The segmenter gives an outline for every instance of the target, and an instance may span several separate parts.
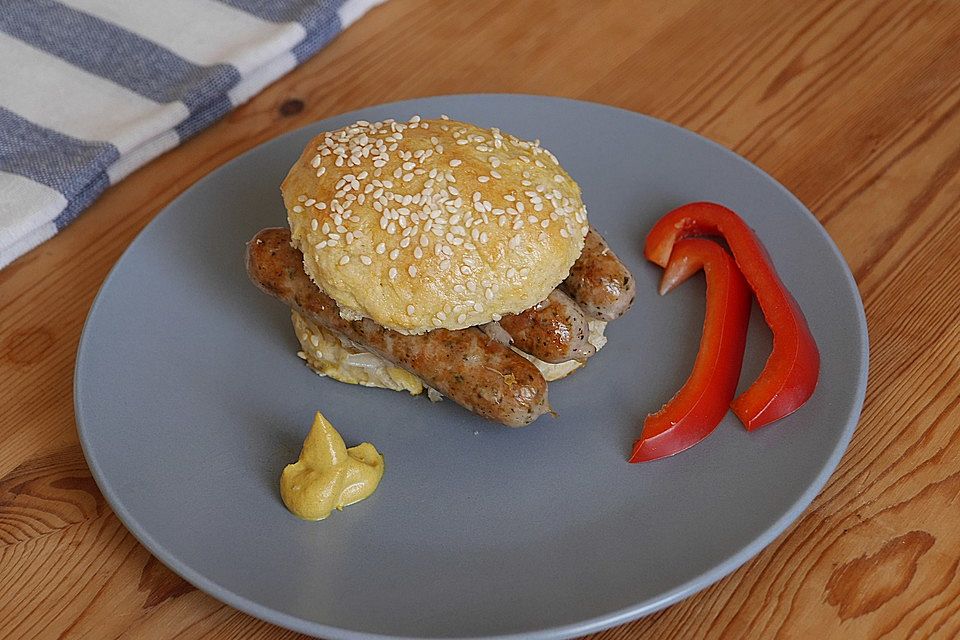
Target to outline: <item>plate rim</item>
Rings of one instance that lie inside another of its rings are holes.
[[[82,410],[80,369],[91,319],[102,301],[102,294],[126,260],[143,240],[145,233],[177,202],[191,193],[214,174],[242,161],[265,145],[299,134],[326,120],[351,117],[373,108],[390,108],[400,110],[411,103],[450,98],[461,100],[499,98],[573,103],[620,112],[664,126],[681,136],[692,136],[718,150],[725,156],[760,173],[807,216],[840,264],[846,285],[855,303],[862,376],[858,382],[853,403],[839,440],[817,475],[796,500],[766,529],[721,563],[657,597],[577,622],[535,630],[488,636],[449,636],[461,640],[495,639],[500,640],[549,640],[570,638],[611,628],[652,614],[689,597],[721,580],[749,562],[800,518],[834,473],[848,448],[861,416],[869,377],[869,337],[865,311],[856,279],[838,247],[823,225],[801,200],[762,168],[723,145],[697,132],[650,115],[608,104],[559,96],[521,93],[493,92],[440,94],[367,105],[349,111],[332,114],[269,138],[210,170],[168,202],[137,234],[111,268],[101,284],[87,313],[76,351],[73,386],[75,419],[80,446],[92,476],[111,509],[128,531],[155,557],[169,569],[204,593],[249,615],[297,632],[338,640],[383,640],[397,638],[413,640],[442,640],[448,636],[400,636],[347,629],[305,620],[260,604],[213,581],[180,560],[158,542],[128,513],[100,468],[88,444]]]

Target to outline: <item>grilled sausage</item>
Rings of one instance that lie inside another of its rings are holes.
[[[583,252],[571,269],[569,275],[559,287],[574,299],[589,316],[602,320],[609,321],[617,319],[629,309],[635,297],[635,283],[629,271],[616,256],[599,233],[592,226],[586,236]]]
[[[263,291],[281,300],[312,321],[347,338],[423,379],[425,383],[476,414],[512,427],[525,426],[549,410],[546,381],[533,365],[508,347],[493,340],[476,328],[453,331],[437,329],[421,335],[406,335],[384,328],[368,318],[352,321],[341,318],[337,304],[313,283],[304,271],[302,253],[290,245],[290,232],[286,229],[264,229],[247,244],[247,270],[254,283]]]
[[[593,355],[596,351],[595,347],[588,342],[589,326],[582,309],[564,293],[554,289],[547,299],[518,314],[504,316],[498,323],[511,336],[513,346],[545,362],[558,363],[574,360],[583,360]]]

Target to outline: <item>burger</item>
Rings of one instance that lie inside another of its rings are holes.
[[[255,285],[289,305],[302,359],[317,373],[343,382],[449,398],[480,415],[511,426],[523,426],[549,410],[546,385],[580,367],[605,344],[604,326],[627,311],[635,296],[632,277],[589,221],[579,187],[553,154],[534,141],[444,117],[430,120],[415,116],[407,121],[361,121],[317,136],[308,144],[281,185],[289,228],[264,229],[248,244],[247,269]]]

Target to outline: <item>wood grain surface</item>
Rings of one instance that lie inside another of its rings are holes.
[[[366,105],[418,96],[464,92],[520,92],[559,95],[606,103],[656,116],[696,131],[746,156],[788,187],[819,217],[844,254],[861,286],[871,337],[871,372],[863,418],[837,472],[803,517],[746,566],[708,589],[653,616],[598,634],[597,638],[960,638],[960,216],[960,3],[949,0],[775,0],[590,0],[390,0],[357,22],[317,56],[206,131],[138,171],[110,190],[68,229],[0,272],[0,632],[6,638],[290,638],[296,635],[242,614],[192,588],[153,559],[118,522],[91,479],[76,438],[72,393],[73,368],[81,327],[98,288],[123,250],[150,219],[193,182],[241,152],[305,123]]]

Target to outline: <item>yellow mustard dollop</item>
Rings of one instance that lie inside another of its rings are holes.
[[[383,475],[384,469],[383,457],[371,443],[363,443],[348,449],[340,435],[327,419],[318,411],[297,462],[286,466],[281,474],[280,485],[281,496],[286,506],[292,513],[305,520],[322,520],[329,516],[334,508],[338,510],[367,498],[375,491]]]

